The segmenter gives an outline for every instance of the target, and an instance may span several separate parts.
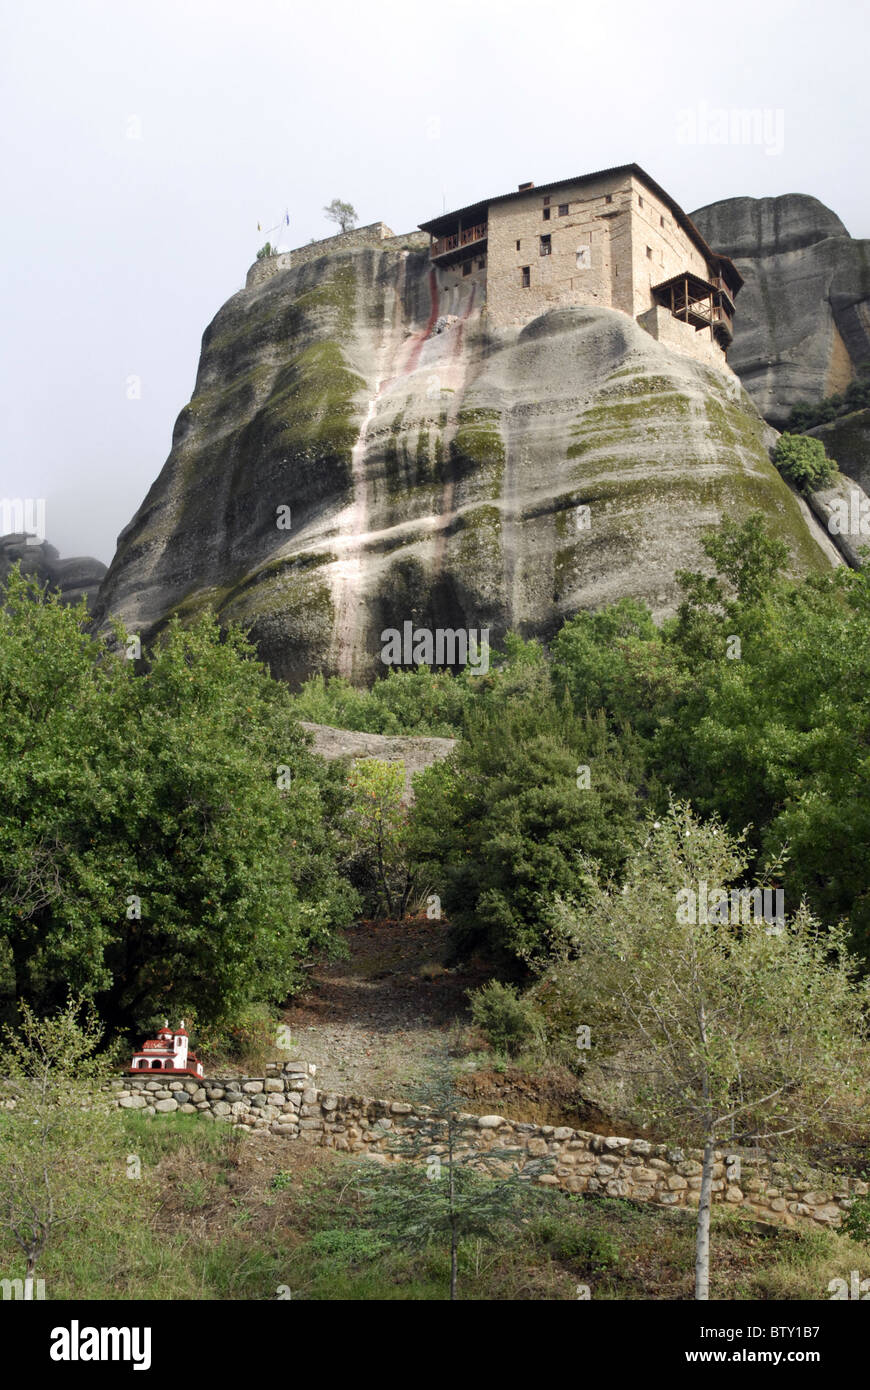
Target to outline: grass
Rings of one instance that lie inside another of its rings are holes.
[[[151,1299],[171,1288],[174,1297],[189,1300],[268,1300],[287,1298],[326,1301],[433,1301],[446,1297],[450,1259],[441,1237],[417,1249],[409,1248],[400,1231],[379,1229],[371,1205],[355,1187],[356,1162],[346,1156],[271,1137],[255,1139],[184,1115],[153,1120],[127,1113],[123,1121],[131,1151],[140,1155],[143,1176],[120,1224],[110,1213],[94,1211],[48,1249],[38,1274],[45,1279],[47,1299]],[[518,1224],[494,1238],[466,1237],[459,1250],[459,1297],[473,1301],[576,1299],[578,1285],[588,1285],[593,1300],[691,1299],[694,1240],[693,1214],[615,1200],[578,1197],[531,1187],[524,1190]],[[713,1214],[712,1294],[717,1299],[826,1300],[829,1280],[870,1266],[869,1246],[827,1230],[767,1226],[718,1207]],[[21,1260],[0,1233],[0,1268],[4,1277],[20,1277]]]

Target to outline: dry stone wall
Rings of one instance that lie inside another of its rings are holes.
[[[388,1162],[403,1156],[395,1154],[396,1144],[411,1137],[422,1158],[446,1153],[446,1120],[427,1108],[404,1102],[335,1094],[316,1088],[314,1065],[296,1061],[268,1066],[263,1078],[187,1080],[130,1076],[109,1083],[115,1104],[156,1116],[176,1112],[201,1115],[205,1120],[233,1124],[249,1131],[270,1133]],[[457,1154],[473,1167],[479,1154],[481,1171],[517,1175],[542,1186],[675,1207],[696,1206],[701,1186],[701,1151],[624,1137],[601,1135],[571,1128],[517,1122],[495,1115],[461,1114]],[[791,1224],[802,1221],[830,1227],[839,1226],[854,1197],[868,1194],[868,1182],[797,1168],[788,1163],[773,1161],[762,1150],[734,1148],[716,1151],[712,1199],[761,1218]]]

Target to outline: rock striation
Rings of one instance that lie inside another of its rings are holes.
[[[798,401],[815,402],[840,391],[859,373],[870,371],[870,241],[852,238],[836,214],[812,197],[795,193],[771,198],[732,197],[692,212],[692,219],[715,250],[732,257],[745,282],[740,294],[729,361],[764,418],[780,429]]]
[[[651,337],[625,313],[599,308],[554,308],[520,329],[495,330],[472,292],[456,315],[439,315],[427,254],[385,238],[270,269],[227,302],[205,332],[194,394],[176,422],[171,453],[135,517],[123,531],[97,601],[94,621],[106,631],[110,614],[147,639],[174,613],[188,618],[207,605],[247,628],[276,676],[296,683],[316,669],[362,681],[383,670],[381,631],[391,627],[487,630],[495,643],[507,628],[547,638],[567,615],[629,595],[645,599],[658,616],[674,611],[677,569],[704,564],[699,535],[712,522],[761,508],[789,546],[796,573],[828,568],[831,559],[767,456],[772,436],[733,373],[691,359]]]

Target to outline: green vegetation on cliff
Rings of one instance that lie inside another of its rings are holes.
[[[338,873],[337,829],[348,797],[337,770],[313,756],[295,720],[286,688],[268,676],[238,631],[221,632],[212,616],[204,613],[187,629],[174,619],[138,675],[134,660],[108,656],[102,644],[83,632],[84,610],[63,607],[12,571],[0,601],[0,777],[5,791],[0,816],[0,1002],[7,1012],[14,998],[47,1010],[59,1004],[69,987],[94,1000],[111,1027],[142,1029],[166,1009],[208,1023],[229,1024],[254,1001],[280,1002],[299,979],[300,962],[348,921],[356,906],[355,894]]]

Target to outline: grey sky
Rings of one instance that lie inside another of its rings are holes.
[[[3,316],[0,496],[46,498],[46,536],[64,555],[91,554],[109,562],[117,533],[130,519],[167,457],[174,419],[192,391],[202,331],[226,299],[239,288],[267,228],[289,208],[292,246],[332,233],[321,208],[336,195],[354,203],[362,223],[382,219],[400,233],[442,210],[508,191],[527,178],[539,183],[636,160],[687,209],[737,195],[813,194],[837,211],[853,236],[869,236],[867,11],[853,0],[742,0],[710,7],[679,0],[603,0],[594,6],[572,0],[380,0],[301,4],[268,0],[43,0],[37,5],[3,2],[0,47],[0,130],[5,212],[2,229]],[[686,143],[686,110],[704,134],[704,114],[720,108],[767,110],[769,134],[759,143]],[[141,399],[127,399],[130,376],[141,380]]]

